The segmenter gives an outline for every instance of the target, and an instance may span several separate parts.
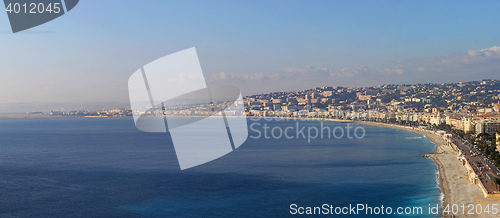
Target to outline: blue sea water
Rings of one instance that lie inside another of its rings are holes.
[[[366,130],[363,139],[331,138],[309,140],[302,138],[288,139],[284,137],[277,139],[256,138],[256,131],[250,130],[248,139],[241,147],[225,156],[205,164],[180,171],[169,133],[148,133],[137,131],[131,118],[110,118],[104,119],[82,118],[41,118],[37,119],[0,119],[0,217],[10,216],[65,217],[74,216],[97,217],[137,217],[141,216],[160,217],[233,217],[290,216],[290,204],[306,207],[327,204],[343,207],[358,204],[366,204],[373,207],[406,207],[421,206],[426,217],[428,205],[440,204],[441,193],[436,183],[436,167],[432,161],[420,155],[434,152],[434,145],[427,139],[405,140],[418,135],[399,130],[361,125]],[[292,120],[266,121],[249,121],[249,125],[256,122],[278,128],[295,127],[298,122],[301,127],[320,126],[320,121],[297,121]],[[346,123],[324,122],[324,126],[346,128]],[[360,217],[371,217],[366,215],[356,215]],[[390,215],[405,217],[409,215]],[[360,125],[349,124],[356,128]]]

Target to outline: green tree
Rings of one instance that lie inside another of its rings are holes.
[[[498,178],[494,178],[493,181],[493,182],[497,187],[497,189],[500,189],[499,186],[500,188],[500,178],[496,177]]]

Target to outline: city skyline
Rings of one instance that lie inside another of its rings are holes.
[[[396,84],[388,84],[380,86],[360,87],[324,86],[295,91],[283,91],[263,93],[252,95],[244,96],[244,102],[248,113],[253,108],[252,102],[268,103],[265,107],[258,106],[258,111],[264,112],[279,111],[285,106],[290,107],[296,112],[303,110],[311,111],[334,108],[349,111],[372,108],[378,110],[381,105],[401,105],[396,109],[413,112],[451,113],[455,112],[470,114],[470,113],[485,114],[497,112],[500,102],[500,80],[481,80],[479,81],[464,81],[457,83]],[[88,112],[96,114],[100,111],[105,115],[107,110],[121,110],[120,114],[130,116],[130,107],[125,103],[119,106],[120,102],[108,103],[110,104],[90,105],[82,104],[78,106],[85,109],[63,107],[59,110],[49,104],[45,106],[57,115],[75,115],[80,111],[84,115]],[[167,111],[173,110],[175,111],[189,109],[199,104],[186,103],[186,104],[163,106],[167,115],[176,115]],[[213,103],[227,106],[230,102],[213,101]],[[26,111],[29,113],[38,114],[42,111]],[[218,107],[215,105],[201,104],[208,107]],[[202,111],[212,111],[206,108]]]

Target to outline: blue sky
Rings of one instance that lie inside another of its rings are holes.
[[[498,1],[483,1],[479,3],[464,1],[250,1],[152,1],[124,0],[116,1],[82,0],[73,10],[56,20],[23,32],[12,34],[5,10],[0,12],[1,66],[0,103],[25,102],[79,102],[128,101],[127,81],[129,76],[142,66],[160,57],[191,47],[196,47],[203,70],[211,82],[233,84],[240,87],[244,95],[279,90],[297,90],[322,86],[365,86],[395,83],[450,82],[486,79],[500,79],[500,47],[500,17]]]

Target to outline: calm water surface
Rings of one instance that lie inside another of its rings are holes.
[[[218,216],[245,217],[290,215],[290,203],[302,206],[320,206],[324,204],[343,206],[360,203],[372,206],[421,206],[425,209],[430,205],[440,204],[440,192],[436,183],[436,169],[434,163],[420,155],[434,152],[434,145],[427,139],[408,140],[404,138],[418,135],[399,130],[365,126],[366,134],[363,139],[334,138],[316,139],[308,143],[307,139],[280,139],[250,138],[237,150],[221,158],[194,168],[180,171],[170,137],[167,133],[146,133],[136,130],[131,118],[88,119],[84,118],[51,119],[0,119],[0,216],[43,216],[62,217],[75,216],[98,217],[126,217],[149,216],[155,217]],[[284,129],[289,126],[297,126],[295,121],[266,121],[267,125]],[[319,126],[319,121],[300,121],[299,126]],[[346,128],[344,123],[324,122],[325,126]],[[250,131],[250,136],[256,136],[256,131]]]

